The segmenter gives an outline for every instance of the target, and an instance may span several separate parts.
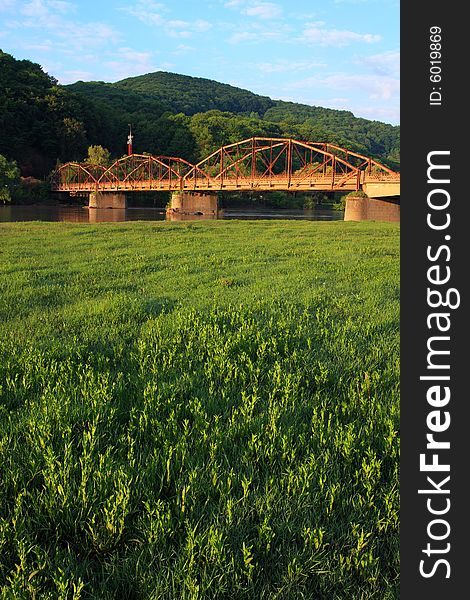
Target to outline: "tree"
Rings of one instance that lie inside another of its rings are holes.
[[[20,171],[15,161],[8,161],[4,156],[0,154],[0,202],[6,203],[11,201],[12,197],[12,193],[19,184]]]
[[[105,166],[105,167],[109,166],[111,157],[109,150],[99,145],[93,145],[88,147],[88,154],[85,160],[89,164]]]
[[[64,160],[77,160],[82,154],[87,145],[86,136],[86,131],[83,122],[78,119],[71,117],[64,117],[58,128],[59,132],[60,157]]]

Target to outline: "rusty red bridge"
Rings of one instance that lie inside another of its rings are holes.
[[[332,144],[300,141],[291,139],[254,137],[222,147],[196,165],[177,157],[133,154],[117,160],[107,168],[96,165],[70,162],[59,167],[52,177],[52,190],[73,193],[86,192],[182,191],[196,192],[272,190],[295,191],[345,191],[364,190],[370,197],[399,196],[400,175],[371,158]]]

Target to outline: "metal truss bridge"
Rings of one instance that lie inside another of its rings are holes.
[[[59,167],[52,176],[51,184],[52,190],[72,193],[91,192],[179,191],[198,192],[235,191],[356,191],[362,189],[372,197],[400,195],[400,174],[373,159],[329,143],[315,143],[282,138],[252,138],[221,147],[196,165],[177,157],[134,154],[118,159],[109,167],[80,163],[70,162]]]

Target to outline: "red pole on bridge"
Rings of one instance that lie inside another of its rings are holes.
[[[133,138],[131,127],[131,124],[129,124],[129,134],[127,140],[127,146],[128,154],[129,156],[133,154],[132,142]]]

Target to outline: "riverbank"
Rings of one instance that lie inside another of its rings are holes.
[[[262,598],[398,598],[399,324],[399,225],[392,223],[215,221],[211,222],[106,224],[22,223],[0,224],[2,247],[0,306],[0,380],[4,382],[0,412],[0,461],[4,468],[1,511],[0,578],[6,592],[57,598],[61,589],[77,598]]]

